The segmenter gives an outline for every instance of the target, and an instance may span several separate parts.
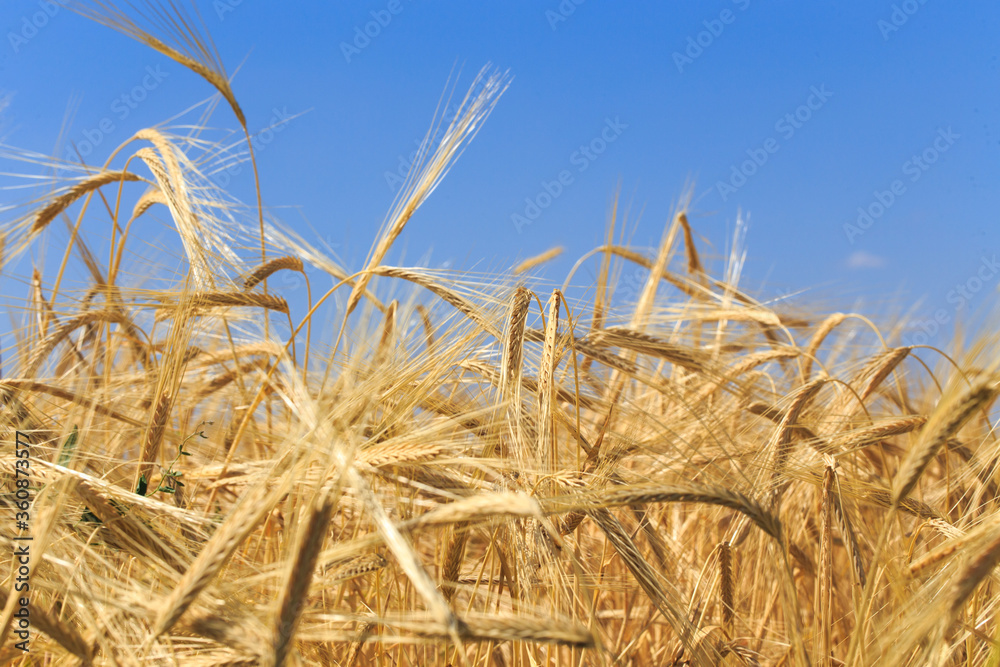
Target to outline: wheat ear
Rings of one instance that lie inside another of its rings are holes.
[[[278,485],[269,492],[262,486],[247,492],[225,522],[217,530],[165,600],[158,605],[159,610],[151,627],[151,638],[155,639],[172,628],[175,624],[248,536],[271,510],[278,499],[287,492],[283,485]]]
[[[719,546],[720,590],[723,614],[723,628],[727,637],[732,638],[734,631],[735,603],[734,584],[731,547],[728,541],[723,541]]]
[[[43,340],[29,360],[23,375],[30,377],[34,376],[45,359],[59,343],[77,328],[96,322],[118,323],[124,325],[128,319],[118,310],[110,310],[89,311],[76,316],[63,323]]]
[[[933,426],[926,427],[921,441],[904,461],[896,477],[897,481],[893,501],[899,505],[906,498],[916,485],[927,466],[949,439],[977,412],[992,402],[1000,389],[992,378],[979,381],[963,393],[960,398],[947,405],[939,405],[937,418]],[[943,408],[947,408],[947,412],[942,413]]]
[[[55,217],[84,195],[110,183],[119,182],[132,182],[145,180],[133,173],[125,171],[103,171],[85,178],[61,194],[54,198],[35,215],[35,219],[31,229],[31,234],[36,234],[46,227]]]
[[[328,526],[335,504],[325,493],[311,510],[305,523],[301,528],[294,549],[294,556],[287,581],[278,602],[278,611],[272,631],[270,654],[264,664],[268,667],[280,667],[285,664],[292,646],[292,642],[301,617],[301,613],[306,601],[318,557],[328,530]]]
[[[555,423],[552,419],[553,403],[553,378],[557,361],[557,340],[561,294],[558,290],[553,290],[547,304],[547,314],[542,354],[539,368],[537,394],[538,433],[537,458],[542,464],[542,469],[553,473],[556,462],[555,437]]]
[[[535,256],[529,258],[523,261],[513,268],[513,274],[519,275],[527,272],[536,267],[557,257],[563,253],[565,248],[561,246],[557,246]]]
[[[288,270],[300,272],[304,272],[304,266],[302,260],[293,256],[283,256],[271,260],[259,266],[250,273],[244,280],[243,288],[249,290],[253,288],[276,272],[282,270]]]
[[[501,343],[502,347],[500,386],[500,397],[505,407],[510,436],[516,460],[521,464],[527,464],[522,420],[521,385],[522,363],[525,323],[532,295],[525,287],[518,287],[512,296],[505,328]]]
[[[803,356],[801,379],[803,383],[807,382],[811,373],[811,367],[816,354],[827,336],[849,316],[843,313],[834,313],[825,318],[814,333],[802,354]]]
[[[462,110],[449,126],[436,149],[427,162],[422,163],[429,148],[426,141],[421,147],[417,166],[412,171],[401,191],[394,209],[387,218],[383,231],[349,297],[346,310],[348,315],[352,312],[364,293],[374,268],[380,265],[386,254],[416,210],[434,190],[447,172],[450,165],[460,154],[464,146],[477,132],[507,85],[505,76],[483,68],[462,104]]]
[[[953,586],[949,610],[951,619],[955,619],[961,611],[966,602],[981,582],[1000,562],[1000,536],[997,536],[971,560]]]

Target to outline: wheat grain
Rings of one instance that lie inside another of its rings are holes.
[[[381,554],[377,553],[363,555],[352,559],[334,568],[328,576],[329,580],[333,582],[338,582],[350,580],[381,569],[387,566],[387,561]]]
[[[509,426],[509,436],[513,445],[513,455],[518,462],[526,464],[528,460],[523,425],[521,395],[521,379],[524,330],[531,294],[527,289],[519,286],[512,296],[510,304],[508,317],[501,342],[502,354],[499,383],[501,401],[505,404],[507,412],[506,421]]]
[[[823,342],[830,333],[848,317],[845,313],[833,313],[825,318],[813,334],[803,353],[803,361],[801,377],[803,383],[807,382],[811,373],[811,366],[816,354]]]
[[[34,376],[44,361],[56,346],[70,334],[77,329],[95,322],[103,322],[123,324],[128,320],[117,310],[100,310],[98,311],[89,311],[76,316],[63,323],[40,343],[28,361],[24,374],[29,377]]]
[[[217,89],[233,110],[241,125],[246,125],[245,117],[237,102],[218,56],[210,46],[211,42],[200,35],[195,28],[195,23],[180,13],[176,5],[170,5],[176,16],[156,11],[157,18],[170,26],[172,35],[180,39],[179,48],[169,45],[138,25],[134,20],[104,0],[96,0],[92,7],[80,6],[74,8],[93,20],[117,31],[176,61],[183,66],[198,74]]]
[[[818,610],[816,616],[820,628],[817,639],[817,652],[821,665],[830,666],[831,640],[833,579],[832,538],[833,491],[834,469],[827,465],[824,474],[821,496],[821,524],[820,531]]]
[[[884,380],[909,354],[911,347],[900,347],[891,349],[872,359],[858,375],[853,384],[860,384],[861,388],[859,392],[861,402],[865,401]]]
[[[444,565],[442,569],[441,579],[443,588],[442,592],[446,599],[450,602],[455,593],[454,583],[459,580],[461,565],[464,559],[468,537],[469,524],[458,523],[453,526],[451,535],[445,551]]]
[[[386,442],[363,449],[358,452],[357,459],[358,463],[377,467],[425,462],[433,460],[446,450],[439,444],[418,442]]]
[[[563,513],[571,511],[586,511],[592,507],[602,508],[651,503],[701,503],[726,507],[740,512],[777,541],[782,542],[781,521],[756,501],[736,491],[718,486],[647,484],[634,484],[625,487],[613,488],[584,496],[575,495],[545,499],[541,504],[545,513]]]
[[[357,638],[351,644],[346,658],[344,663],[347,667],[351,667],[356,663],[362,647],[372,631],[374,624],[370,622],[364,622],[359,627],[357,634]]]
[[[698,351],[661,340],[647,334],[623,328],[614,327],[590,333],[585,340],[600,347],[616,347],[661,358],[689,370],[707,375],[710,371],[706,361]]]
[[[460,154],[464,144],[474,136],[506,87],[506,77],[483,68],[463,102],[461,111],[450,124],[436,149],[425,164],[424,159],[429,151],[426,140],[419,150],[417,162],[401,191],[394,209],[387,218],[385,226],[357,283],[350,294],[346,310],[348,315],[352,312],[362,296],[374,269],[380,265],[389,249],[419,206],[425,201],[446,173],[452,161]],[[480,92],[474,95],[473,91],[481,84]]]
[[[151,630],[152,638],[158,637],[172,628],[188,608],[229,559],[238,547],[272,509],[274,502],[284,493],[280,486],[268,493],[264,488],[249,491],[244,497],[241,510],[233,512],[214,534],[165,600],[159,605]]]
[[[37,234],[42,230],[59,214],[84,195],[94,191],[108,184],[118,182],[133,182],[145,180],[133,173],[124,171],[103,171],[87,177],[58,196],[54,198],[44,207],[36,213],[30,234]]]
[[[150,482],[153,463],[158,454],[173,404],[171,395],[163,392],[155,402],[155,407],[151,413],[149,422],[145,430],[145,434],[140,455],[136,484],[138,485],[140,478]]]
[[[960,612],[966,601],[975,590],[979,584],[993,569],[1000,561],[1000,536],[997,536],[976,554],[964,569],[955,582],[950,598],[950,615],[953,620]]]
[[[511,270],[515,276],[526,273],[532,269],[553,259],[561,255],[566,249],[561,246],[556,246],[544,252],[529,258],[521,262]]]
[[[283,270],[289,270],[304,273],[304,268],[302,260],[293,256],[283,256],[271,260],[259,266],[244,279],[243,287],[247,290],[252,289],[278,271]]]
[[[729,542],[722,542],[719,546],[720,592],[723,614],[723,628],[727,637],[732,637],[734,632],[733,623],[735,615],[735,606],[734,583],[731,549]]]
[[[305,602],[316,564],[327,530],[327,526],[334,508],[334,502],[323,495],[309,512],[299,532],[299,537],[294,547],[294,554],[286,583],[282,590],[277,606],[278,612],[275,617],[271,638],[271,648],[265,664],[275,667],[281,667],[287,660]]]
[[[554,448],[555,436],[555,424],[552,419],[553,401],[554,374],[557,363],[557,341],[560,304],[562,297],[558,290],[553,290],[548,300],[545,334],[537,384],[538,440],[536,450],[536,457],[542,468],[550,472],[554,471],[557,455]]]
[[[977,412],[994,400],[1000,388],[990,378],[980,380],[962,394],[960,398],[951,403],[938,405],[936,424],[925,428],[922,440],[910,453],[897,474],[893,498],[895,503],[899,504],[905,499],[916,485],[927,466],[946,442]]]
[[[63,622],[59,617],[54,618],[43,609],[35,607],[30,610],[31,625],[55,641],[68,652],[79,659],[83,665],[92,665],[95,649],[94,644],[83,637],[72,627]],[[8,591],[0,587],[0,607],[6,607],[10,599]]]
[[[167,200],[160,188],[152,187],[140,196],[133,208],[131,218],[134,219],[139,217],[155,204],[167,205]]]

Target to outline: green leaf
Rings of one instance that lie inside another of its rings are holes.
[[[67,438],[61,448],[58,460],[58,465],[65,466],[71,461],[73,452],[76,446],[78,438],[78,427],[74,425],[73,431]]]
[[[148,488],[148,483],[144,475],[141,475],[136,490],[136,494],[143,496],[145,496]]]

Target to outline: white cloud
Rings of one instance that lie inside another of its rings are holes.
[[[885,258],[881,256],[873,254],[863,250],[859,250],[854,252],[848,257],[846,262],[848,267],[852,269],[870,269],[881,268],[885,266],[886,262]]]

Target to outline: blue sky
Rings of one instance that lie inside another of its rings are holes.
[[[706,257],[723,256],[739,213],[750,217],[744,285],[770,298],[806,289],[809,303],[838,308],[911,309],[917,321],[948,321],[991,302],[1000,282],[1000,225],[1000,82],[998,76],[1000,5],[988,2],[946,3],[936,0],[795,3],[736,0],[690,3],[565,1],[464,3],[382,0],[336,3],[199,0],[203,19],[229,71],[252,132],[285,115],[295,116],[258,154],[266,206],[309,237],[308,221],[351,268],[359,268],[393,199],[396,168],[427,130],[450,77],[462,91],[487,61],[510,73],[513,81],[485,126],[398,241],[406,259],[492,271],[560,244],[568,250],[545,274],[559,280],[580,255],[601,243],[610,203],[619,185],[634,247],[656,246],[675,204],[690,186],[693,196],[689,216]],[[90,160],[98,162],[137,129],[161,122],[213,93],[205,82],[166,58],[48,1],[6,0],[0,6],[0,89],[10,100],[0,117],[0,133],[8,145],[63,156],[68,144],[57,143],[65,118],[73,119],[65,135],[79,146],[96,139]],[[248,169],[229,184],[240,199],[253,202]],[[519,230],[515,216],[533,213],[531,203],[548,205]],[[237,127],[223,108],[211,120],[216,127]]]

